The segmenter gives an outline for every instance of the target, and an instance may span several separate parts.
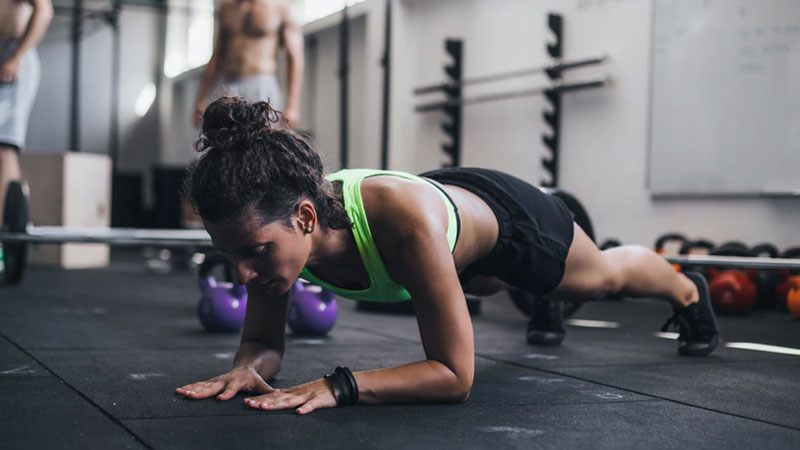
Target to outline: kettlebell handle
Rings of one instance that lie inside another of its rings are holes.
[[[229,291],[233,296],[241,299],[242,298],[247,295],[247,290],[246,285],[242,285],[235,282],[234,282],[232,287],[231,287]]]
[[[204,292],[217,286],[217,280],[212,276],[201,276],[198,278],[200,290]]]
[[[218,282],[212,274],[213,270],[219,266],[223,267],[226,280],[233,283],[234,287],[239,286],[236,282],[234,274],[234,270],[230,262],[225,256],[220,253],[214,253],[210,254],[207,254],[198,271],[199,284],[201,289],[204,289],[217,286]]]
[[[335,296],[333,292],[329,290],[325,289],[323,289],[319,294],[322,301],[326,303],[330,303],[330,302],[335,300]]]

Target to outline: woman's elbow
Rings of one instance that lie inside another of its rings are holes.
[[[454,384],[449,400],[454,403],[458,403],[467,401],[470,395],[471,390],[473,383],[473,377],[471,373],[470,375],[466,376],[459,376]]]

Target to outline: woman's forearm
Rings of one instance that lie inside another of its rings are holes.
[[[234,367],[246,367],[255,369],[266,381],[278,373],[281,367],[282,357],[282,353],[276,350],[254,341],[247,341],[241,343],[234,359]]]
[[[359,389],[359,403],[400,403],[423,402],[459,402],[467,399],[472,385],[473,377],[473,372],[458,374],[442,363],[434,360],[426,360],[395,367],[354,373]]]

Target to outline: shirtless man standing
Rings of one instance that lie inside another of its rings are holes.
[[[296,126],[300,117],[300,101],[304,62],[302,29],[291,0],[223,0],[218,10],[218,30],[213,54],[204,71],[192,119],[195,126],[200,126],[203,112],[207,104],[223,95],[242,96],[252,101],[269,100],[272,106],[283,113],[290,127]],[[285,105],[277,80],[277,52],[281,39],[286,47],[288,59],[288,93]]]
[[[7,187],[9,182],[22,179],[18,153],[24,148],[29,115],[38,90],[40,71],[39,62],[35,47],[45,34],[53,15],[53,8],[50,0],[0,0],[0,224],[2,224]]]

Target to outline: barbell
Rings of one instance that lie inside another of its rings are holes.
[[[414,95],[421,95],[464,86],[494,82],[542,73],[546,73],[554,75],[559,75],[564,71],[582,67],[600,64],[608,60],[608,55],[602,55],[571,61],[566,61],[555,64],[521,69],[500,73],[472,77],[459,80],[455,80],[418,87],[414,89]]]
[[[668,262],[686,267],[704,267],[725,268],[748,269],[773,270],[800,270],[800,259],[784,258],[750,257],[719,256],[713,255],[681,255],[679,256],[670,256],[664,257]]]
[[[107,227],[95,228],[83,227],[39,226],[29,227],[25,233],[0,232],[0,242],[43,244],[83,243],[101,243],[116,246],[136,247],[141,246],[185,247],[213,247],[210,237],[206,231],[201,229],[184,230],[164,229],[113,228]]]
[[[212,240],[205,230],[138,229],[132,228],[90,228],[47,226],[27,227],[26,232],[16,233],[0,231],[0,243],[43,244],[86,243],[100,243],[116,246],[138,247],[145,246],[209,248],[213,247]],[[686,267],[707,267],[768,270],[800,270],[800,259],[794,258],[744,257],[707,255],[681,255],[664,257],[668,262]],[[20,282],[24,273],[26,262],[24,255],[27,250],[27,245],[3,246],[5,253],[5,261],[4,280],[5,284],[16,284]],[[582,207],[570,206],[574,214],[576,209],[582,213],[581,221],[591,223]]]
[[[484,95],[456,100],[447,100],[417,105],[414,110],[417,112],[429,112],[447,108],[468,105],[540,95],[548,92],[561,93],[581,90],[602,87],[608,84],[611,79],[607,76],[603,76],[568,82],[557,81],[545,86],[528,89],[510,91]]]
[[[113,246],[132,247],[155,246],[170,248],[188,247],[193,248],[213,248],[212,240],[205,230],[142,229],[128,228],[95,228],[44,226],[37,227],[28,227],[25,232],[14,232],[0,231],[0,242],[3,246],[5,266],[0,280],[0,284],[19,284],[23,278],[27,263],[27,244],[101,243]],[[4,245],[8,243],[21,245]]]

